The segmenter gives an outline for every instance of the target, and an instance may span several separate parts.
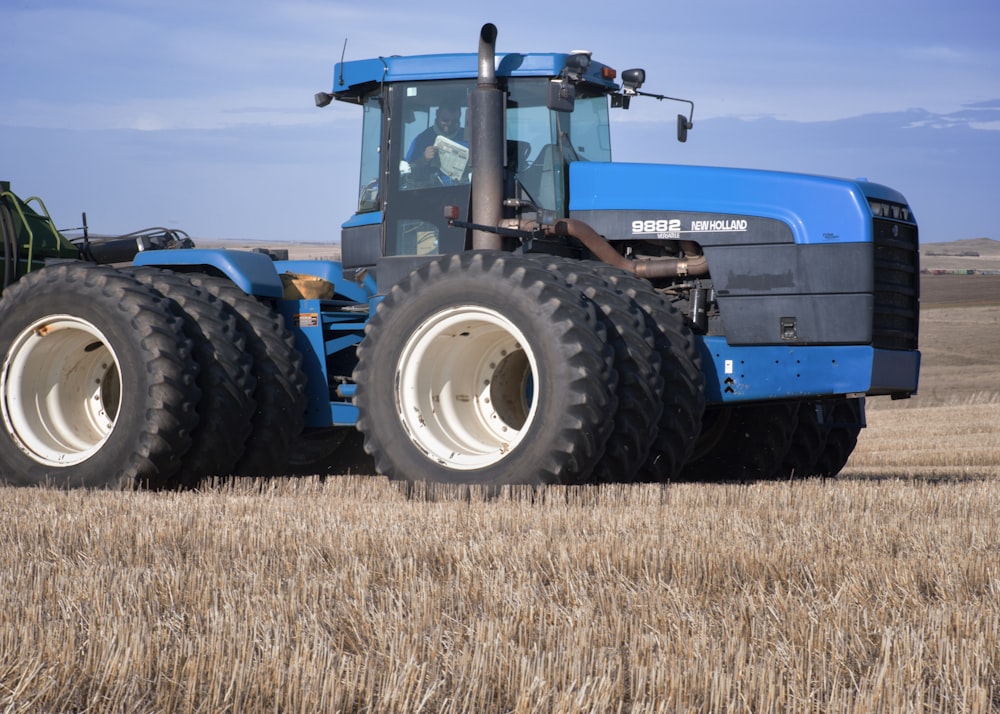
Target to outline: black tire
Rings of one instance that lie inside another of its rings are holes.
[[[294,452],[288,460],[286,469],[288,475],[319,475],[331,473],[331,469],[336,468],[338,454],[342,445],[349,434],[358,432],[348,427],[308,430],[301,434],[296,443]]]
[[[661,392],[662,409],[648,457],[639,471],[638,478],[643,481],[665,482],[676,478],[693,453],[701,428],[705,407],[704,376],[701,370],[701,358],[692,332],[686,323],[683,314],[656,292],[648,281],[612,266],[601,264],[594,270],[633,299],[652,321],[655,348],[660,357],[663,384]]]
[[[207,292],[230,306],[246,339],[246,348],[252,358],[254,375],[256,383],[252,398],[257,406],[251,420],[251,433],[242,456],[233,468],[232,473],[239,476],[275,476],[285,473],[296,442],[304,427],[306,406],[305,377],[302,368],[302,358],[283,319],[273,307],[248,295],[226,279],[200,274],[187,276],[194,286]]]
[[[823,428],[827,433],[824,447],[812,469],[813,475],[829,478],[835,477],[844,468],[856,446],[859,435],[864,423],[864,398],[847,398],[834,401],[825,411]]]
[[[598,317],[605,323],[606,333],[614,355],[614,368],[617,374],[616,394],[619,405],[613,417],[613,426],[602,457],[598,461],[589,480],[597,483],[634,482],[641,466],[645,463],[655,436],[663,406],[661,399],[663,384],[660,356],[654,348],[653,333],[645,314],[632,298],[615,287],[595,271],[602,264],[589,261],[578,261],[560,256],[531,256],[548,270],[558,271],[570,285],[581,291],[596,305]]]
[[[798,408],[797,422],[789,448],[780,466],[774,475],[775,479],[793,479],[806,478],[814,474],[816,464],[825,447],[828,432],[821,428],[817,402],[807,401],[801,403]]]
[[[337,427],[328,429],[308,430],[297,440],[295,457],[289,461],[288,475],[306,475],[323,477],[329,475],[374,475],[376,471],[374,460],[364,450],[363,435],[353,427]]]
[[[156,293],[175,302],[186,319],[186,331],[193,343],[192,353],[199,365],[198,385],[203,393],[198,407],[199,423],[192,436],[192,444],[173,479],[174,485],[189,488],[197,486],[205,477],[230,475],[242,455],[251,430],[251,421],[255,411],[253,396],[255,384],[252,359],[246,348],[246,337],[232,309],[214,295],[192,284],[187,275],[155,268],[137,268],[130,272],[142,283],[153,289]]]
[[[190,446],[200,393],[196,384],[197,366],[191,358],[191,343],[183,331],[183,320],[172,311],[172,306],[135,279],[112,268],[83,263],[63,263],[32,272],[6,290],[0,303],[0,355],[4,361],[0,381],[3,421],[0,431],[0,478],[8,484],[71,487],[120,488],[163,485],[181,467],[181,459]]]
[[[615,399],[611,390],[610,351],[592,303],[558,277],[525,258],[499,252],[478,251],[435,258],[392,287],[367,325],[365,337],[358,348],[355,403],[359,411],[358,427],[365,436],[365,450],[374,457],[378,471],[393,478],[415,482],[480,484],[493,488],[509,484],[569,483],[588,473],[601,455],[609,430],[607,415],[615,411]]]
[[[797,424],[798,403],[780,403],[720,408],[706,411],[706,422],[714,422],[714,426],[707,426],[704,432],[706,436],[710,435],[714,442],[700,444],[699,451],[684,468],[681,474],[682,480],[724,482],[746,482],[774,478],[788,450]]]

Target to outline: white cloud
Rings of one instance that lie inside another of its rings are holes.
[[[321,110],[314,106],[311,92],[304,88],[298,90],[279,90],[267,96],[248,91],[230,92],[195,98],[127,98],[114,101],[65,103],[57,101],[24,100],[0,107],[0,125],[54,129],[95,130],[131,129],[149,131],[207,129],[223,129],[244,126],[303,126],[328,125],[355,118],[356,108],[335,104]]]

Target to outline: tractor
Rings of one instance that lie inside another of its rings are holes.
[[[283,474],[315,466],[335,469],[342,444],[358,435],[376,471],[393,479],[488,486],[689,480],[746,480],[835,475],[845,465],[864,423],[865,397],[908,398],[918,388],[919,235],[914,214],[900,192],[868,181],[743,169],[611,162],[610,116],[638,101],[675,99],[645,91],[644,69],[614,70],[588,53],[496,53],[497,27],[483,25],[476,53],[382,57],[337,63],[331,91],[315,95],[320,108],[340,100],[363,112],[357,210],[341,227],[341,261],[287,260],[277,249],[256,252],[196,249],[186,237],[160,230],[112,239],[68,240],[9,191],[4,192],[5,288],[0,307],[1,478],[8,483],[104,487],[194,485],[207,476]],[[677,117],[675,138],[684,142],[693,128],[693,102]]]

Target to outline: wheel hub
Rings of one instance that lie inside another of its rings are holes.
[[[403,348],[396,373],[395,396],[399,416],[412,441],[432,459],[450,468],[464,470],[482,468],[496,463],[519,444],[530,427],[536,406],[535,398],[537,363],[520,330],[498,311],[480,306],[457,306],[439,312],[429,318],[415,330]]]
[[[50,315],[29,325],[14,340],[3,367],[0,385],[4,425],[19,447],[34,460],[47,465],[64,467],[83,462],[99,450],[113,431],[121,403],[121,366],[105,335],[91,323],[81,318],[67,315]]]

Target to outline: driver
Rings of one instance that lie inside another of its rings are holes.
[[[422,179],[435,178],[443,184],[451,184],[453,180],[440,172],[440,163],[435,142],[439,135],[465,145],[464,130],[461,124],[461,106],[457,105],[442,105],[437,109],[434,123],[415,138],[405,156],[405,160],[410,166],[414,176]]]

